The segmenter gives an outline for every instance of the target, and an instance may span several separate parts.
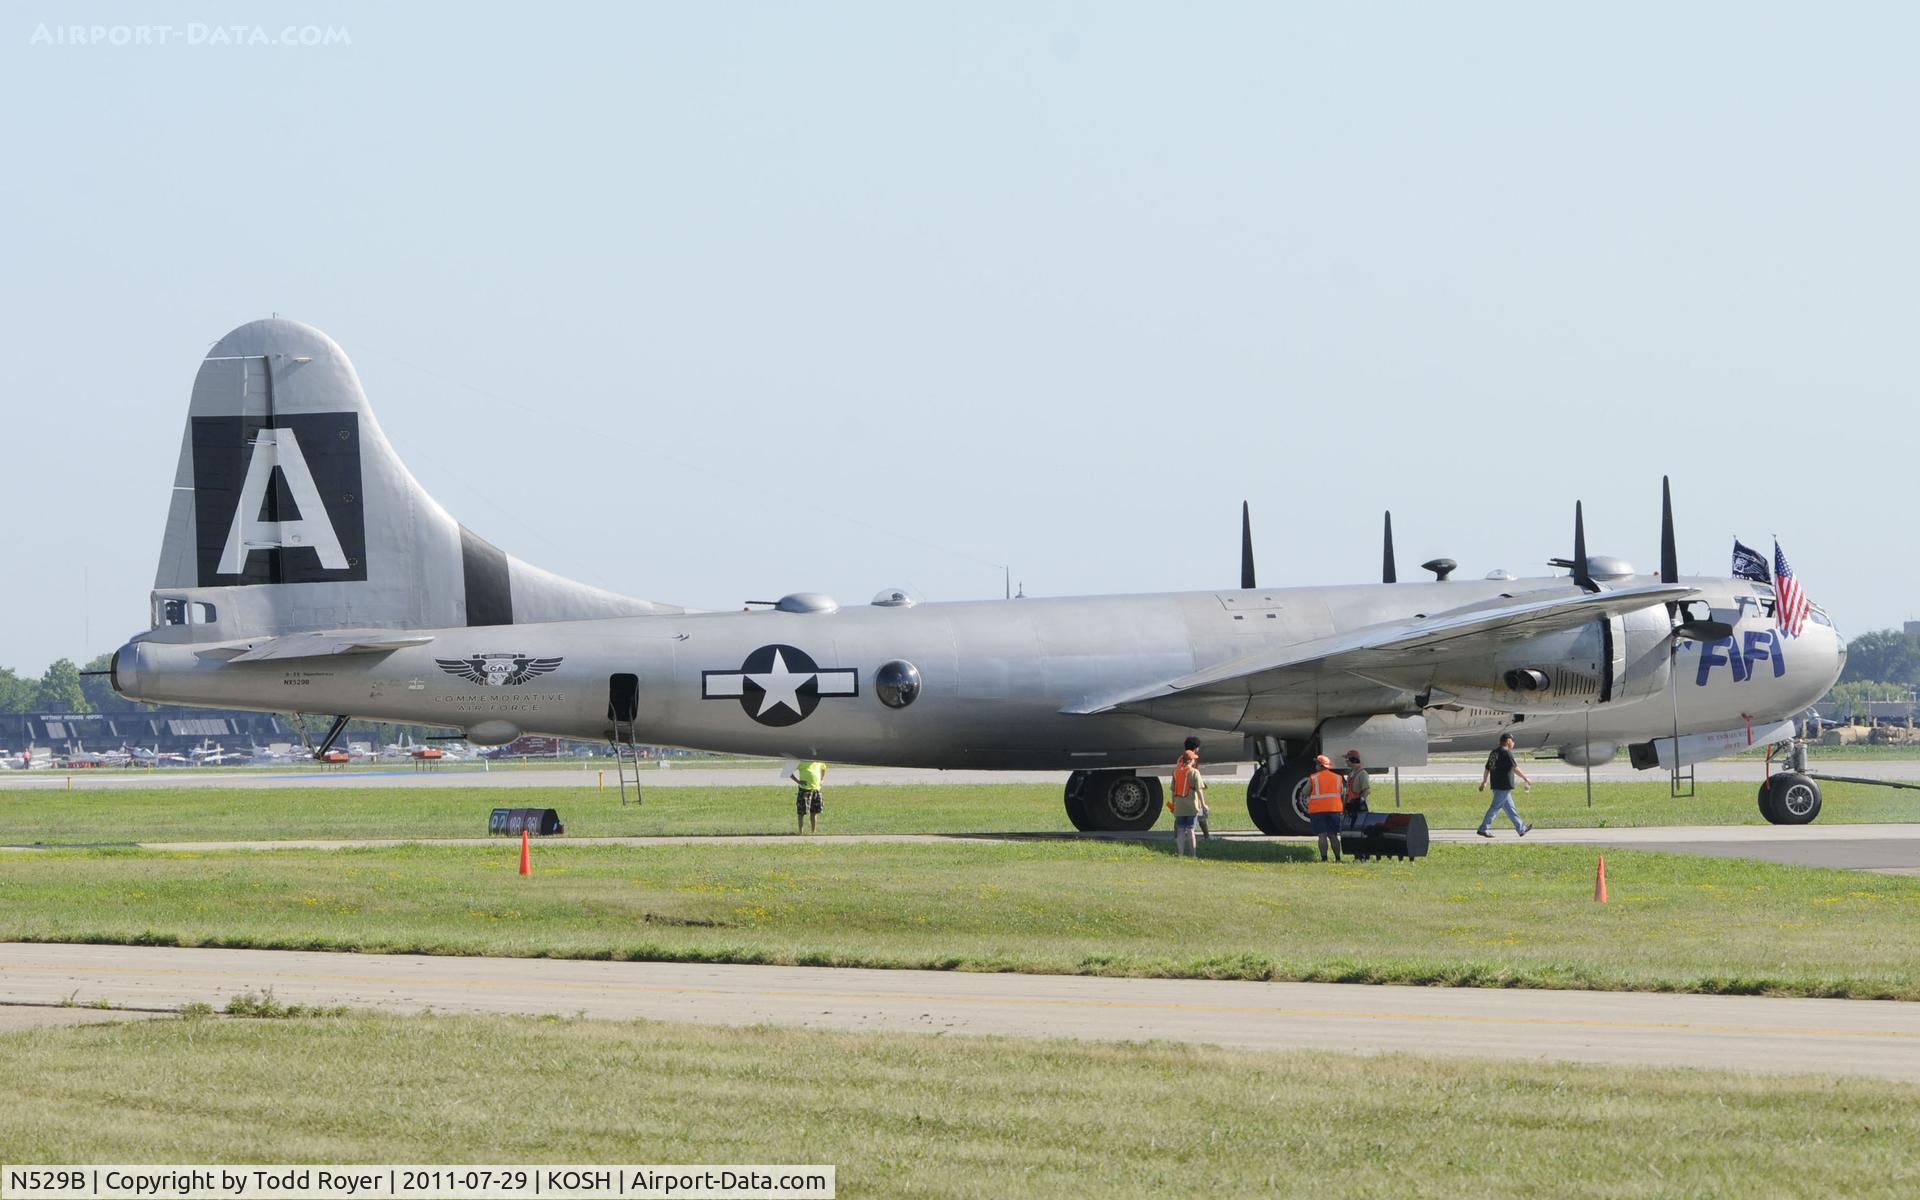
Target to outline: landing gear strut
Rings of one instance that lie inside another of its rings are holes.
[[[1130,771],[1109,770],[1105,771],[1076,771],[1067,779],[1063,797],[1069,821],[1080,831],[1138,832],[1151,829],[1157,821],[1163,804],[1163,791],[1159,778],[1149,775],[1137,775]]]

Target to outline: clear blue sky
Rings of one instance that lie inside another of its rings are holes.
[[[0,663],[27,670],[109,649],[142,626],[190,386],[201,354],[233,325],[277,311],[327,329],[353,357],[387,433],[428,490],[473,529],[529,561],[618,591],[709,608],[811,588],[857,603],[893,583],[942,599],[999,595],[1003,562],[1032,594],[1207,588],[1236,581],[1238,502],[1252,500],[1263,583],[1359,582],[1377,572],[1379,510],[1393,508],[1404,575],[1433,554],[1528,573],[1570,548],[1572,503],[1586,501],[1592,549],[1656,565],[1659,476],[1674,475],[1684,568],[1723,573],[1734,534],[1763,549],[1776,531],[1808,589],[1852,633],[1920,611],[1910,517],[1920,286],[1918,10],[1906,5],[701,4],[514,6],[119,6],[46,2],[0,8],[0,499],[8,520]],[[191,44],[192,25],[344,28],[350,45]],[[169,45],[49,44],[38,28],[161,21],[175,29]]]

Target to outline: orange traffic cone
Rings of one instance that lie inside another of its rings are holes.
[[[520,855],[519,872],[520,876],[531,876],[530,841],[528,830],[522,829],[522,843]]]
[[[1604,855],[1599,857],[1596,878],[1594,900],[1602,904],[1608,902],[1608,896]]]

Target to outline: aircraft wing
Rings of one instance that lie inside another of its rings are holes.
[[[433,641],[432,636],[395,634],[376,631],[359,632],[320,632],[291,634],[259,642],[222,646],[203,652],[204,656],[220,658],[232,663],[323,657],[345,654],[385,653],[408,647],[423,645]]]
[[[1076,714],[1104,713],[1183,693],[1256,694],[1320,675],[1429,664],[1438,656],[1484,653],[1506,642],[1572,628],[1593,620],[1699,596],[1699,589],[1677,584],[1651,584],[1608,591],[1469,606],[1421,618],[1387,622],[1279,649],[1267,649],[1134,692],[1097,699],[1061,711]]]

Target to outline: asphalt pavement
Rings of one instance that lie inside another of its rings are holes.
[[[1483,839],[1471,830],[1434,831],[1432,841],[1494,846],[1527,844],[1592,846],[1763,860],[1779,864],[1847,869],[1920,876],[1920,824],[1844,824],[1823,823],[1804,826],[1660,826],[1617,828],[1534,829],[1522,840],[1507,826],[1495,825],[1493,839]]]

